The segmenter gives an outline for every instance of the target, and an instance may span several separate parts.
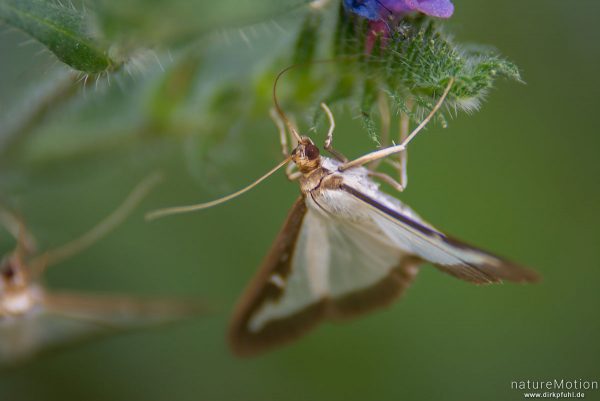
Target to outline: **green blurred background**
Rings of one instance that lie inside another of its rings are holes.
[[[460,41],[492,44],[522,68],[526,85],[500,82],[480,111],[470,116],[461,114],[445,129],[432,127],[410,147],[409,189],[400,197],[427,219],[452,234],[538,269],[544,280],[536,285],[471,286],[426,266],[402,301],[388,309],[344,324],[324,324],[297,343],[251,360],[235,359],[226,348],[225,333],[231,308],[264,256],[299,190],[280,173],[237,201],[203,212],[146,223],[142,217],[146,210],[210,199],[238,188],[265,172],[280,159],[276,132],[266,117],[231,125],[219,138],[197,142],[177,133],[137,142],[129,127],[141,125],[127,104],[142,104],[147,93],[114,90],[113,109],[94,116],[93,99],[82,112],[74,104],[66,119],[79,114],[82,141],[99,127],[115,126],[110,138],[98,148],[70,155],[61,139],[60,116],[48,121],[52,134],[46,142],[33,134],[16,162],[6,153],[0,168],[0,192],[21,210],[43,247],[61,244],[85,231],[122,201],[130,189],[149,172],[159,167],[167,172],[167,180],[123,226],[89,250],[47,273],[49,287],[202,297],[215,311],[210,315],[162,329],[117,336],[47,356],[0,374],[0,399],[5,400],[350,400],[521,400],[522,393],[509,388],[512,380],[543,379],[600,379],[600,233],[600,214],[598,108],[600,51],[599,2],[590,0],[568,3],[556,0],[482,2],[456,1],[456,14],[446,25]],[[37,45],[19,46],[27,38],[18,32],[6,31],[0,35],[0,112],[7,113],[37,80],[57,70],[51,55],[39,54]],[[351,111],[337,109],[337,148],[350,155],[360,155],[373,147]],[[39,150],[54,146],[67,154],[40,157]],[[259,40],[244,57],[263,57]],[[114,147],[106,145],[122,134],[129,145]],[[14,245],[4,236],[0,240],[2,252]],[[600,399],[600,391],[588,392],[586,399]],[[267,83],[256,96],[269,97]],[[314,139],[323,140],[323,128]]]

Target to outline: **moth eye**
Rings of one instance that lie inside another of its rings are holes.
[[[15,274],[15,271],[11,264],[7,264],[1,267],[1,274],[4,279],[8,281],[9,281],[14,278]]]
[[[307,144],[305,148],[305,153],[306,157],[310,160],[313,160],[319,157],[319,153],[320,153],[317,147],[311,144]]]

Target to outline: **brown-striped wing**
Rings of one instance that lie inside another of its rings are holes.
[[[353,197],[360,205],[355,207],[362,209],[368,209],[367,218],[396,246],[432,264],[444,272],[461,279],[478,284],[495,283],[504,280],[515,282],[536,282],[539,278],[538,273],[449,236],[421,221],[415,216],[410,216],[386,202],[375,199],[348,185],[342,185],[341,190]]]
[[[234,314],[229,332],[231,348],[237,355],[253,355],[295,339],[304,334],[324,318],[336,319],[354,316],[388,304],[402,293],[412,280],[417,271],[420,260],[379,240],[376,234],[363,229],[353,222],[333,218],[316,212],[314,208],[307,208],[305,199],[299,198],[294,205],[285,223],[261,268],[242,297]]]

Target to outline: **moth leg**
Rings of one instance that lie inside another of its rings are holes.
[[[451,78],[448,83],[444,91],[430,112],[421,122],[406,138],[402,143],[372,152],[356,159],[345,163],[338,167],[338,171],[344,171],[350,168],[356,167],[406,151],[407,146],[414,137],[426,126],[443,104],[444,101],[448,95],[456,79]]]
[[[384,148],[390,145],[391,114],[387,95],[381,90],[378,97],[378,106],[380,114],[381,126],[381,147]],[[404,189],[407,187],[407,149],[399,154],[399,161],[386,159],[386,162],[394,167],[398,172],[401,187]],[[408,136],[410,127],[409,123],[410,119],[408,114],[402,111],[400,118],[400,136],[399,134],[400,144],[404,142]],[[383,159],[377,159],[369,164],[369,170],[376,170]],[[407,102],[407,108],[412,110],[412,102],[409,98]]]
[[[295,171],[296,165],[293,163],[289,163],[286,167],[285,172],[288,179],[288,180],[293,181],[297,180],[302,174],[299,171]]]
[[[399,162],[394,160],[387,159],[383,159],[383,162],[389,165],[395,169],[398,170],[402,167],[401,166]]]
[[[284,157],[288,157],[290,153],[289,147],[288,145],[287,134],[285,129],[285,125],[283,121],[277,113],[275,109],[271,108],[270,112],[270,116],[272,120],[278,129],[281,148],[281,151]]]
[[[380,147],[383,148],[389,146],[390,141],[390,137],[391,115],[388,101],[387,97],[383,91],[380,91],[378,98],[378,106],[380,114],[381,130],[381,136]],[[373,161],[369,165],[369,169],[373,170],[377,169],[381,162],[381,159]]]
[[[286,173],[288,180],[293,181],[297,180],[298,179],[302,176],[302,173],[298,171],[293,172],[289,171],[291,172],[286,171]]]
[[[333,136],[333,132],[335,128],[335,121],[333,115],[331,111],[325,103],[321,103],[320,105],[327,115],[330,125],[324,145],[325,150],[332,154],[335,158],[345,164],[348,160],[343,154],[333,149],[332,144]]]
[[[396,190],[399,192],[403,192],[405,188],[403,185],[395,180],[390,176],[384,173],[372,171],[369,171],[369,175],[373,177],[381,179],[383,181],[391,186]]]
[[[410,117],[408,114],[412,108],[412,99],[408,99],[406,105],[409,112],[402,112],[400,118],[400,143],[404,143],[407,139],[410,131]],[[407,150],[403,150],[405,151],[399,153],[399,165],[397,169],[399,175],[400,183],[404,189],[407,187],[408,180],[407,167],[408,157]]]
[[[4,226],[7,231],[14,237],[17,242],[17,248],[23,251],[24,253],[29,254],[35,253],[37,248],[37,244],[35,239],[32,234],[28,231],[23,218],[19,215],[9,211],[0,206],[0,225]]]

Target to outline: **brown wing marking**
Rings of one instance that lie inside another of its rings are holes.
[[[307,209],[303,195],[297,199],[288,215],[284,224],[258,272],[251,281],[238,302],[233,314],[229,330],[229,340],[232,351],[239,355],[246,355],[253,354],[272,343],[284,335],[284,331],[296,332],[317,314],[319,309],[318,304],[300,313],[294,320],[295,324],[283,329],[278,327],[263,335],[252,333],[248,330],[248,325],[252,316],[263,303],[268,300],[278,299],[282,295],[284,290],[269,280],[274,274],[278,274],[285,281],[291,272],[291,264],[297,241]]]
[[[329,300],[330,306],[327,311],[328,317],[335,318],[351,318],[387,306],[400,297],[410,285],[418,272],[419,268],[424,262],[419,258],[412,256],[404,256],[397,266],[391,269],[389,274],[368,288],[350,293],[342,297]]]
[[[440,241],[459,250],[465,250],[486,255],[490,257],[493,263],[476,264],[465,261],[462,265],[445,265],[433,264],[440,270],[457,278],[470,282],[480,284],[501,282],[503,280],[514,282],[535,282],[540,279],[539,275],[534,271],[509,261],[503,258],[432,229],[380,203],[359,191],[347,185],[342,185],[342,189],[364,202],[386,216],[418,232],[430,241],[433,246]]]
[[[395,268],[391,268],[388,275],[368,288],[347,294],[338,298],[323,298],[308,306],[302,310],[286,317],[269,321],[257,333],[247,329],[251,318],[267,300],[276,300],[284,294],[285,286],[281,288],[269,280],[276,273],[285,281],[291,272],[291,264],[297,241],[307,209],[302,196],[295,203],[262,266],[244,293],[235,310],[229,332],[229,340],[232,351],[239,356],[251,356],[292,341],[309,331],[324,318],[337,319],[350,318],[387,305],[400,296],[412,281],[422,260],[412,257],[404,258]]]

